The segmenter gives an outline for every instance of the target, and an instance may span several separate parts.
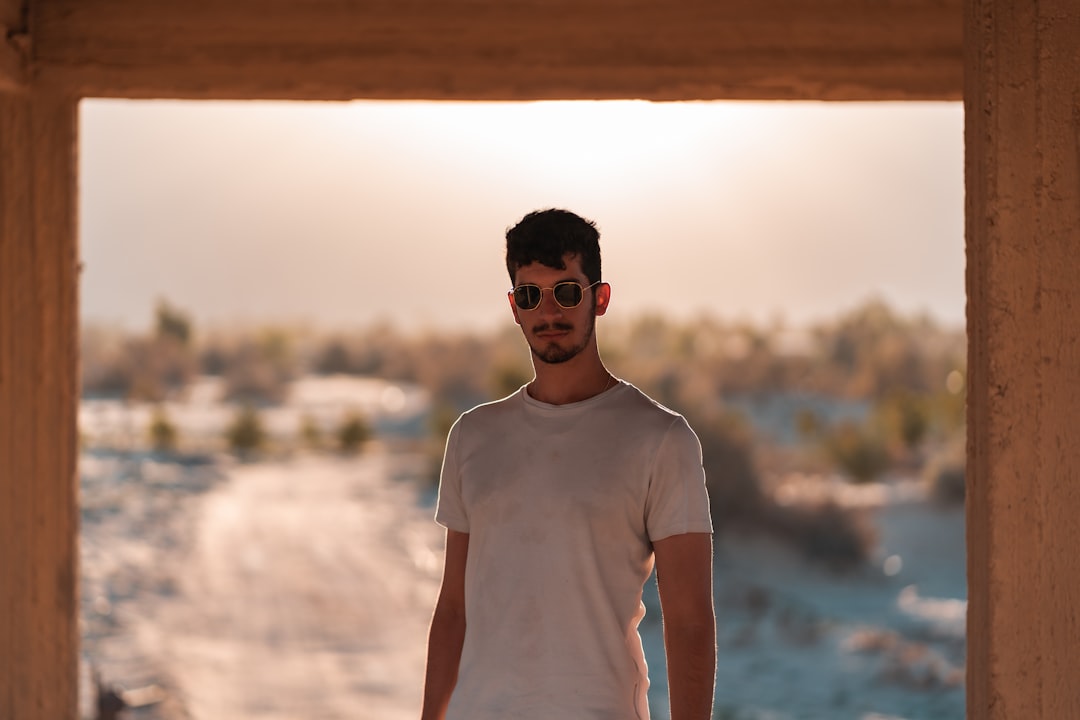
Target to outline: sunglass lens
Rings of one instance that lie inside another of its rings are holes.
[[[535,285],[522,285],[514,288],[514,300],[517,306],[522,309],[529,310],[534,308],[539,305],[541,298],[541,289]]]
[[[558,304],[565,308],[572,308],[577,306],[582,301],[582,289],[579,284],[572,282],[564,282],[556,285],[553,289],[554,298]]]

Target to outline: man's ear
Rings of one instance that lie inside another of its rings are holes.
[[[596,315],[600,316],[605,314],[609,306],[611,295],[611,285],[605,282],[595,287],[596,299]]]
[[[521,321],[519,315],[519,311],[514,301],[512,293],[508,293],[507,297],[513,314],[515,323],[521,326]]]

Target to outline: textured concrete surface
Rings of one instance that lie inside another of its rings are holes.
[[[508,2],[218,0],[174,4],[113,0],[0,0],[4,47],[0,55],[0,618],[0,717],[74,717],[75,689],[75,402],[77,391],[74,105],[65,96],[339,99],[359,97],[489,99],[580,98],[958,99],[962,86],[966,104],[969,370],[969,717],[1050,719],[1080,716],[1080,698],[1071,683],[1080,665],[1080,570],[1074,549],[1080,540],[1080,424],[1080,349],[1075,319],[1080,302],[1080,52],[1080,9],[1070,0],[1015,4],[1007,0],[760,0],[646,2],[642,0],[520,0]],[[20,61],[7,34],[20,28],[29,5],[30,88],[13,92]]]
[[[1080,666],[1080,561],[1073,549],[1080,543],[1080,430],[1080,335],[1075,331],[1080,304],[1080,122],[1080,9],[1066,0],[1019,5],[1006,0],[981,0],[970,4],[967,54],[966,131],[969,376],[968,543],[969,553],[969,643],[968,714],[978,718],[1080,718],[1080,696],[1073,681]]]
[[[32,4],[36,77],[91,95],[321,99],[382,98],[456,99],[629,98],[672,100],[727,98],[866,100],[893,99],[960,99],[962,86],[962,6],[960,0],[678,0],[660,3],[649,0],[362,0],[344,3],[333,0],[230,0],[226,2],[145,3],[138,0],[46,0]]]

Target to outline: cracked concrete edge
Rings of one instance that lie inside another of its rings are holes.
[[[8,92],[27,89],[29,82],[29,34],[19,29],[10,29],[5,26],[0,25],[0,75],[0,92]]]

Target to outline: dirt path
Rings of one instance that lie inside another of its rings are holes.
[[[84,460],[82,579],[85,666],[92,663],[108,682],[148,701],[132,713],[132,720],[414,720],[418,717],[427,628],[440,574],[442,531],[431,521],[432,509],[418,504],[415,484],[393,480],[402,459],[374,453],[349,462],[322,458],[249,466],[143,463],[136,473],[131,462]],[[839,576],[806,564],[798,553],[770,542],[725,538],[718,544],[717,589],[720,652],[717,713],[742,718],[957,718],[963,716],[963,664],[963,511],[903,502],[876,510],[884,555],[902,556],[903,568],[893,577],[872,566],[853,576]],[[650,583],[645,594],[650,610],[641,627],[652,676],[653,718],[666,718],[664,667],[655,589]]]
[[[393,720],[418,717],[427,627],[440,573],[442,535],[431,519],[431,510],[417,506],[414,485],[390,480],[389,457],[375,456],[348,462],[322,459],[235,468],[226,482],[202,498],[191,551],[177,574],[178,592],[139,630],[141,647],[159,647],[191,720],[349,719]]]

